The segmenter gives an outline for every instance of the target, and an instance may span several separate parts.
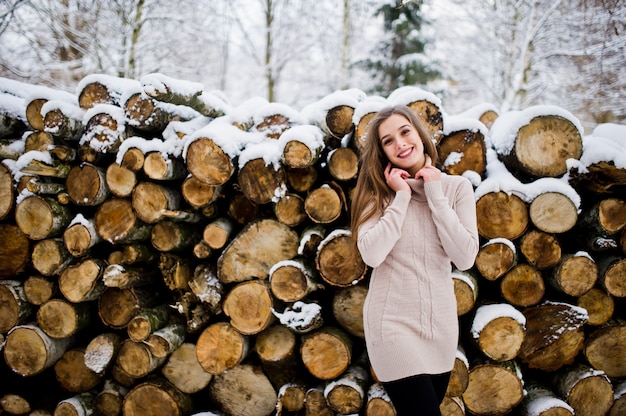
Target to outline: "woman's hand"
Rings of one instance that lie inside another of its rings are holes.
[[[388,163],[384,171],[384,174],[387,185],[395,192],[402,191],[411,192],[410,187],[405,180],[411,176],[407,171],[398,168],[392,167],[391,163]]]
[[[430,157],[427,156],[426,163],[415,175],[415,179],[423,179],[425,183],[428,182],[440,180],[441,176],[441,171],[437,168],[432,165]]]

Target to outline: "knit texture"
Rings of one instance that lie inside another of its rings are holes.
[[[359,227],[357,244],[364,262],[373,268],[363,312],[365,337],[369,359],[378,380],[391,381],[418,374],[439,374],[453,369],[458,343],[458,320],[452,275],[452,263],[461,271],[473,266],[479,246],[476,219],[476,208],[473,189],[470,182],[464,177],[444,174],[439,181],[425,183],[421,180],[408,179],[412,192],[399,191],[383,214],[370,219]]]

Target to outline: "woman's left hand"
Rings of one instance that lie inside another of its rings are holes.
[[[415,178],[418,179],[422,178],[426,184],[428,182],[440,180],[441,176],[441,171],[437,168],[428,163],[423,167],[415,174]]]

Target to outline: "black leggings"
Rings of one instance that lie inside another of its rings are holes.
[[[398,380],[382,383],[396,410],[397,416],[414,416],[418,415],[429,416],[441,416],[439,407],[445,396],[451,373],[447,372],[442,374],[433,375],[425,374],[413,376]]]

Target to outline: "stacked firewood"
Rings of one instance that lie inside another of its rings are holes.
[[[481,246],[474,267],[467,271],[452,270],[461,331],[457,358],[446,398],[441,407],[443,415],[618,415],[626,413],[626,141],[625,126],[611,125],[586,137],[577,118],[558,106],[540,106],[502,114],[485,104],[454,116],[445,113],[438,97],[417,87],[402,87],[383,99],[355,89],[335,92],[297,111],[288,106],[255,97],[235,107],[218,91],[207,91],[199,84],[152,73],[137,80],[94,74],[83,78],[74,94],[0,78],[0,312],[0,415],[222,415],[245,416],[286,415],[395,415],[395,411],[369,364],[363,338],[362,307],[368,288],[369,271],[353,244],[349,228],[350,195],[359,171],[359,156],[368,122],[378,109],[391,104],[408,104],[434,136],[444,173],[465,176],[474,184]]]

